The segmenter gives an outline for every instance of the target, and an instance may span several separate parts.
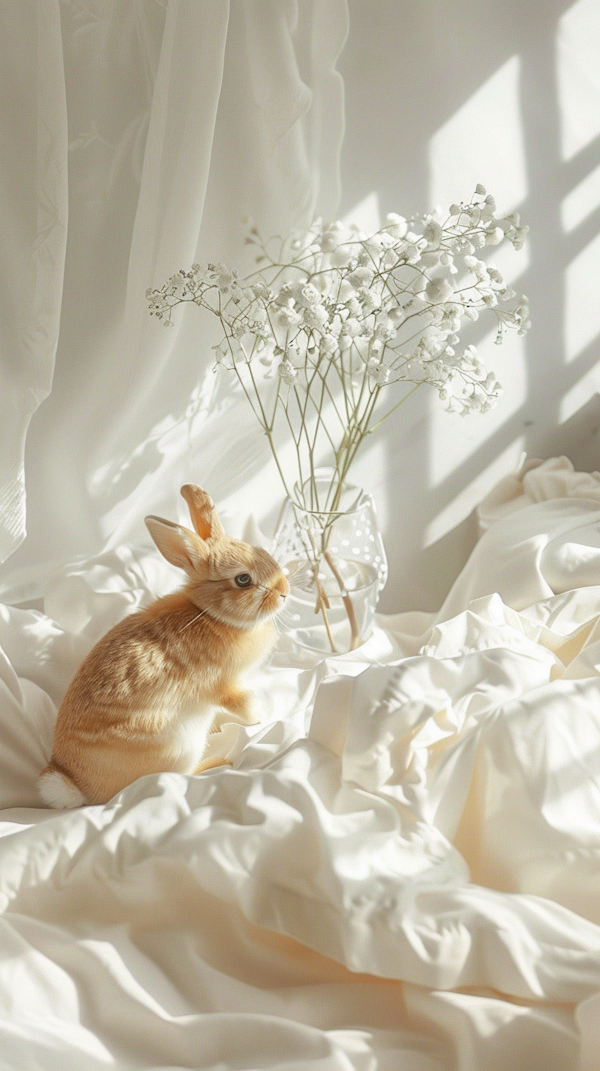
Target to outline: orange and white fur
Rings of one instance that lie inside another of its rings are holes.
[[[160,771],[198,772],[221,764],[224,759],[201,760],[217,708],[224,708],[245,724],[255,723],[254,696],[239,683],[239,676],[266,656],[277,637],[272,618],[283,604],[290,588],[279,566],[265,550],[226,537],[208,493],[189,483],[180,490],[188,505],[195,532],[158,517],[146,517],[146,524],[156,545],[167,561],[185,570],[188,580],[183,588],[122,620],[95,645],[72,679],[58,713],[51,761],[39,776],[38,789],[42,800],[50,807],[65,808],[104,803],[137,778]]]

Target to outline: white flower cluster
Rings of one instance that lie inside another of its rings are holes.
[[[499,245],[505,238],[517,249],[522,247],[528,228],[521,225],[517,214],[497,219],[495,201],[480,185],[469,203],[452,205],[448,211],[406,218],[392,212],[379,232],[367,235],[355,227],[318,220],[307,230],[292,233],[272,254],[273,241],[264,244],[250,221],[245,241],[257,247],[259,269],[243,279],[220,263],[176,273],[161,288],[147,291],[151,312],[169,326],[174,306],[190,300],[219,316],[225,335],[216,350],[217,361],[231,367],[258,362],[265,377],[278,376],[281,386],[307,392],[320,390],[329,376],[353,402],[359,397],[374,398],[384,386],[398,383],[434,385],[446,409],[462,413],[485,412],[495,404],[501,389],[493,374],[487,372],[473,345],[457,351],[461,327],[488,311],[496,317],[498,344],[509,327],[523,334],[529,327],[528,301],[506,285],[498,269],[478,254],[486,247]]]

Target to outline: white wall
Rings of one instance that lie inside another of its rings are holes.
[[[600,398],[600,237],[600,6],[593,0],[571,4],[554,0],[461,0],[453,4],[430,0],[350,0],[350,35],[339,64],[346,90],[346,131],[342,157],[342,215],[358,211],[367,220],[394,210],[406,214],[470,197],[476,183],[483,182],[496,197],[500,211],[519,210],[531,229],[527,248],[509,258],[500,251],[493,258],[531,299],[533,328],[525,340],[510,336],[504,347],[482,346],[506,391],[498,407],[490,414],[462,419],[445,414],[425,387],[391,419],[359,464],[364,484],[374,483],[390,564],[390,580],[381,601],[383,609],[436,608],[475,540],[472,507],[497,477],[510,469],[523,450],[539,458],[565,452],[582,469],[600,468]],[[479,345],[494,325],[481,319],[467,338]]]

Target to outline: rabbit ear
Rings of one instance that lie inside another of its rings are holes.
[[[189,574],[195,574],[201,564],[206,560],[207,550],[199,538],[192,532],[184,527],[155,516],[146,516],[145,522],[151,536],[162,555],[173,565],[183,569]]]
[[[208,493],[198,486],[193,484],[186,484],[181,489],[181,493],[187,503],[194,528],[197,533],[202,539],[215,541],[226,538],[225,533],[218,518],[214,504]]]

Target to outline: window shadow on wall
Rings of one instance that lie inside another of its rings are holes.
[[[384,523],[391,578],[381,603],[384,610],[437,609],[477,538],[473,506],[500,477],[514,467],[521,452],[536,458],[567,454],[577,469],[600,469],[600,363],[598,281],[600,271],[600,129],[594,130],[593,106],[600,117],[600,93],[586,78],[586,64],[600,60],[600,21],[590,0],[522,5],[511,0],[481,5],[472,0],[454,6],[429,0],[417,6],[403,0],[350,0],[351,34],[339,66],[345,79],[347,127],[342,160],[343,214],[376,193],[382,215],[393,210],[407,214],[431,208],[428,192],[463,182],[449,200],[469,198],[476,182],[485,182],[503,211],[518,210],[531,228],[524,271],[514,260],[515,288],[530,297],[533,326],[518,354],[503,347],[488,357],[501,382],[507,373],[506,397],[494,414],[464,420],[440,414],[436,398],[424,388],[380,431],[379,450],[384,459],[375,490]],[[496,73],[504,71],[513,79],[517,103],[514,145],[496,118],[512,106]],[[432,160],[432,144],[459,113],[464,120],[447,158]],[[468,105],[485,86],[496,91],[495,107],[470,126]],[[463,339],[482,345],[494,322],[481,321]],[[518,390],[513,376],[522,376]]]

